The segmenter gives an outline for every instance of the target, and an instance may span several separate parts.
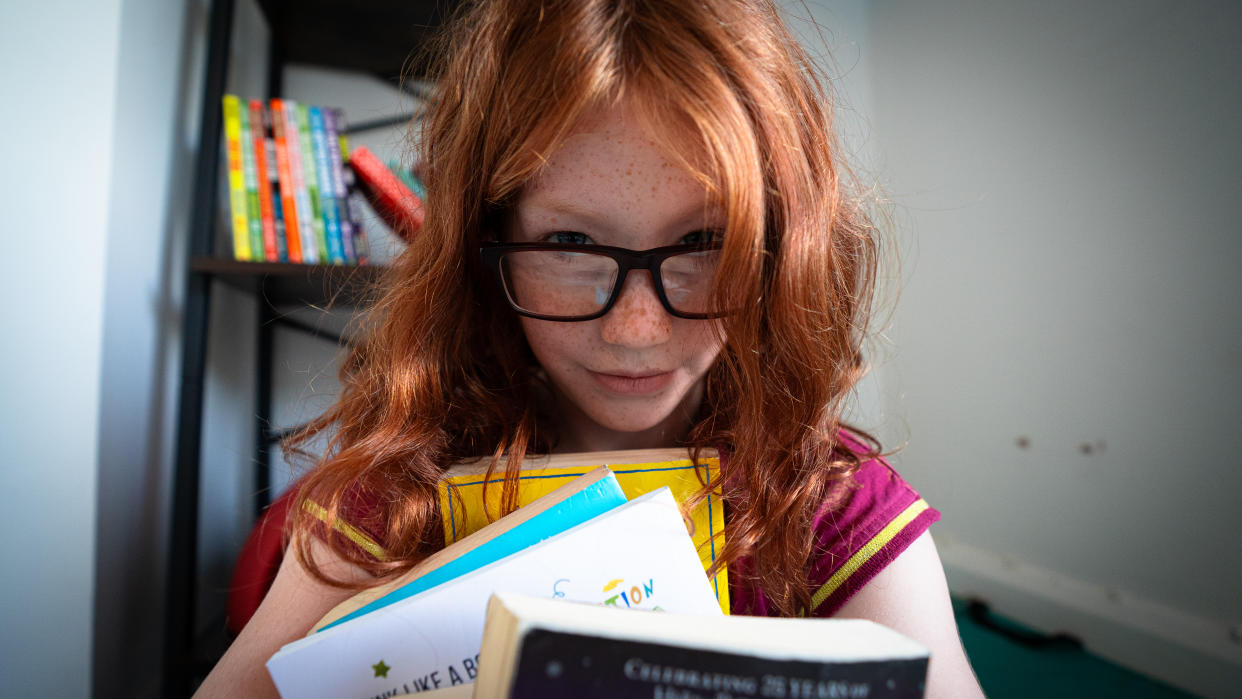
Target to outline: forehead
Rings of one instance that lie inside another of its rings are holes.
[[[518,199],[519,218],[549,212],[594,212],[603,217],[622,215],[641,218],[701,216],[709,206],[708,190],[698,176],[688,168],[702,158],[683,152],[673,153],[664,144],[677,138],[656,138],[649,124],[624,103],[614,107],[590,111],[547,158],[543,167],[527,183]]]

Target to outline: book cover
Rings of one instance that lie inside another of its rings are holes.
[[[226,159],[234,259],[248,261],[252,259],[244,171],[241,134],[240,101],[236,95],[224,95],[222,102],[226,152]]]
[[[300,132],[298,126],[297,114],[299,105],[294,100],[283,100],[285,118],[285,131],[287,150],[294,189],[294,200],[298,223],[298,230],[303,262],[307,264],[317,264],[322,260],[314,227],[314,219],[306,179],[307,169],[314,167],[308,162],[303,162]]]
[[[283,100],[274,98],[271,102],[271,117],[275,157],[279,182],[281,212],[284,222],[288,261],[296,263],[303,263],[303,256],[296,203],[296,185],[292,173],[291,160],[286,132],[288,120]]]
[[[519,478],[517,503],[519,507],[531,502],[559,486],[599,466],[606,466],[615,474],[627,498],[632,499],[661,487],[669,487],[678,502],[685,502],[719,473],[719,459],[715,451],[704,450],[697,464],[691,461],[685,449],[671,448],[553,455],[525,459]],[[503,471],[503,464],[493,476],[489,485],[484,480],[488,459],[450,468],[440,483],[440,501],[446,543],[451,543],[489,524],[489,512],[493,517],[500,511]],[[690,513],[693,530],[693,540],[705,571],[714,563],[724,544],[724,508],[720,493],[715,491]],[[712,586],[723,612],[727,614],[730,610],[727,568],[722,567],[712,578]],[[485,509],[483,496],[485,489],[488,495]]]
[[[420,230],[424,219],[424,213],[422,203],[377,156],[364,146],[352,150],[348,163],[355,173],[361,190],[380,218],[395,232],[408,240]]]
[[[309,109],[306,104],[298,103],[293,111],[300,145],[300,155],[303,172],[303,182],[307,194],[309,207],[307,217],[310,221],[317,253],[316,258],[319,263],[332,264],[332,255],[327,241],[320,195],[321,191],[318,177],[309,119]]]
[[[346,264],[357,264],[358,259],[354,246],[353,220],[349,210],[348,195],[344,180],[344,161],[342,157],[342,145],[345,139],[341,132],[344,126],[338,122],[343,121],[340,110],[324,108],[322,114],[329,160],[329,168],[332,184],[332,193],[338,208],[338,218],[339,232]]]
[[[489,602],[474,694],[480,697],[588,697],[604,699],[633,699],[655,697],[827,697],[881,699],[917,699],[923,696],[929,657],[927,649],[897,632],[870,621],[728,616],[687,618],[677,614],[634,613],[499,592]]]
[[[585,523],[461,577],[351,621],[288,644],[268,661],[267,668],[284,699],[329,696],[360,699],[469,683],[475,679],[487,601],[495,591],[506,590],[604,605],[621,590],[639,589],[640,596],[632,606],[701,615],[721,614],[687,533],[677,504],[667,487],[621,505]]]
[[[374,611],[494,562],[589,520],[628,501],[614,475],[606,467],[593,470],[510,514],[493,524],[449,545],[397,580],[390,583],[363,591],[330,611],[312,630],[323,630]]]
[[[333,178],[331,172],[331,160],[328,142],[328,137],[322,109],[312,105],[308,110],[308,122],[310,129],[316,167],[317,180],[319,184],[319,198],[325,232],[325,238],[328,248],[330,260],[333,264],[345,264],[346,260],[339,219],[338,205]]]
[[[275,223],[272,207],[272,191],[270,179],[265,123],[265,111],[262,101],[252,98],[248,103],[251,145],[253,150],[256,187],[256,196],[264,259],[268,261],[279,261],[280,256],[277,250]]]

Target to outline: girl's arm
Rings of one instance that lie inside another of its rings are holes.
[[[273,584],[257,611],[197,691],[194,697],[279,697],[265,666],[266,661],[285,644],[304,636],[318,620],[335,606],[354,595],[356,591],[328,586],[314,579],[291,552],[287,551]],[[367,573],[345,561],[316,539],[311,544],[312,556],[328,576],[353,582],[365,582],[373,580]]]
[[[901,632],[929,648],[931,653],[926,693],[927,699],[983,697],[982,691],[962,647],[951,605],[941,561],[929,533],[924,532],[903,552],[869,582],[837,612],[836,617],[868,619]]]

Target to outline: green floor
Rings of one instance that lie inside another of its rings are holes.
[[[1013,697],[1051,697],[1064,698],[1087,697],[1120,697],[1144,699],[1184,698],[1192,695],[1104,660],[1068,643],[1055,643],[1039,647],[1013,640],[1008,636],[978,623],[968,614],[968,603],[956,598],[952,601],[965,648],[986,695],[994,699]],[[993,620],[1016,635],[1034,635],[1030,630],[1003,618],[992,615]]]

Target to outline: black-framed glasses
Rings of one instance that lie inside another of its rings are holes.
[[[699,245],[691,244],[661,247],[640,251],[601,245],[540,243],[488,243],[480,245],[483,262],[496,271],[510,305],[520,314],[537,319],[566,322],[591,320],[604,316],[616,302],[630,270],[648,270],[656,294],[667,311],[673,316],[690,319],[708,319],[724,315],[713,307],[713,289],[720,253],[720,244]]]

